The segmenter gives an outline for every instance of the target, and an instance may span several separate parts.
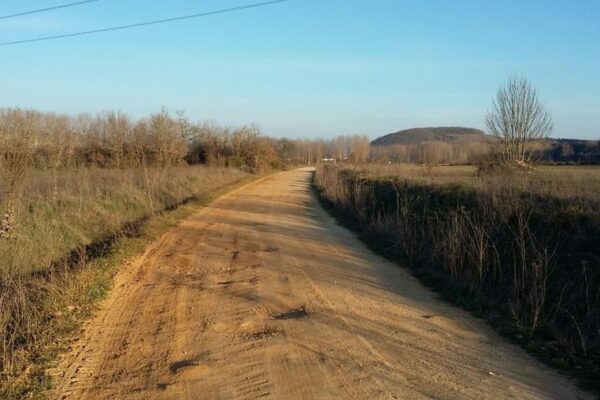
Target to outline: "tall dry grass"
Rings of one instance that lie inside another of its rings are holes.
[[[150,168],[145,172],[141,169],[111,169],[83,168],[63,170],[55,177],[52,171],[33,171],[23,184],[19,205],[15,215],[16,224],[13,236],[10,240],[0,241],[0,272],[4,274],[24,274],[49,268],[51,264],[72,250],[89,244],[117,231],[126,224],[148,216],[154,210],[162,210],[176,205],[187,199],[204,195],[249,175],[239,170],[196,166],[165,168]],[[0,184],[0,198],[6,198],[8,187]]]
[[[15,204],[13,224],[9,237],[0,238],[0,397],[19,397],[37,384],[47,383],[42,371],[34,369],[52,356],[63,333],[73,328],[82,309],[81,305],[98,297],[103,289],[97,286],[98,272],[88,265],[93,257],[106,255],[120,237],[138,234],[140,226],[151,214],[173,208],[189,200],[201,198],[249,176],[246,172],[236,169],[196,166],[162,167],[119,169],[82,168],[54,170],[29,170],[20,186],[18,200]],[[0,204],[5,204],[11,193],[12,185],[6,181],[0,187]]]
[[[331,203],[338,214],[355,221],[368,243],[391,256],[407,263],[425,280],[461,302],[466,303],[501,329],[554,364],[576,370],[589,384],[598,385],[600,377],[600,167],[545,167],[523,175],[479,175],[471,167],[435,167],[431,170],[418,166],[373,166],[360,168],[331,166],[321,166],[316,172],[315,183],[323,197]]]

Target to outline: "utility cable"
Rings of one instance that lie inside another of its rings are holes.
[[[23,16],[51,11],[65,8],[72,7],[89,3],[100,1],[101,0],[86,0],[84,1],[80,1],[64,4],[57,5],[40,9],[31,10],[8,15],[0,16],[0,20],[18,17]]]
[[[51,36],[4,42],[0,42],[0,46],[7,46],[60,39],[107,32],[129,29],[147,26],[167,23],[196,18],[228,13],[249,9],[262,7],[290,1],[291,0],[274,0],[250,4],[241,6],[222,9],[199,13],[175,17],[137,23],[119,26],[70,33]]]

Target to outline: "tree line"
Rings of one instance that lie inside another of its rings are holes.
[[[87,166],[110,168],[124,168],[145,165],[160,166],[190,164],[242,167],[256,171],[271,167],[279,168],[286,164],[313,164],[325,160],[348,161],[360,163],[368,161],[370,154],[369,140],[365,135],[339,136],[331,140],[273,138],[264,135],[259,125],[246,125],[238,127],[226,127],[213,122],[192,123],[182,112],[172,114],[164,109],[145,118],[134,119],[124,113],[111,111],[94,115],[86,114],[71,116],[14,108],[0,109],[0,147],[1,157],[5,165],[16,153],[28,158],[29,163],[36,168],[57,168]]]
[[[54,168],[88,166],[115,168],[193,164],[241,167],[251,171],[259,171],[268,168],[280,168],[286,165],[303,165],[321,162],[406,162],[430,164],[477,164],[480,160],[494,158],[507,162],[527,163],[532,160],[553,159],[572,159],[573,147],[568,143],[561,143],[560,153],[554,149],[547,138],[552,128],[552,120],[541,104],[537,92],[526,79],[512,78],[498,92],[491,111],[487,115],[486,124],[495,141],[465,143],[425,142],[411,145],[371,146],[369,138],[363,135],[338,136],[331,139],[287,139],[264,136],[259,125],[246,125],[238,127],[222,126],[214,122],[192,122],[181,111],[173,114],[164,109],[145,118],[134,119],[124,113],[111,111],[95,115],[85,114],[73,116],[10,108],[0,109],[0,166],[27,159],[29,164],[37,168]],[[597,142],[595,147],[585,144],[585,149],[592,149],[577,159],[590,162],[596,159]]]

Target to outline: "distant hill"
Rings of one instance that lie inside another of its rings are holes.
[[[399,145],[405,145],[418,144],[426,142],[466,143],[464,142],[486,143],[491,141],[491,137],[480,130],[471,128],[457,127],[431,127],[427,128],[414,128],[388,134],[372,141],[371,144],[376,146]]]
[[[478,129],[459,127],[431,127],[427,128],[413,128],[385,135],[372,141],[372,157],[381,161],[415,162],[420,164],[426,158],[433,158],[436,162],[456,164],[470,163],[489,153],[494,146],[495,138]],[[600,164],[600,141],[596,140],[562,139],[551,138],[546,140],[538,141],[536,145],[535,158],[541,162],[555,163]]]

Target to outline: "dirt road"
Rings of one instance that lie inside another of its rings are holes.
[[[310,189],[311,174],[307,169],[276,174],[225,195],[162,237],[141,259],[123,269],[116,278],[115,288],[59,368],[57,398],[78,399],[402,399],[582,399],[591,397],[575,388],[573,384],[493,333],[484,323],[440,301],[405,271],[368,251],[351,233],[340,227],[321,209]]]

